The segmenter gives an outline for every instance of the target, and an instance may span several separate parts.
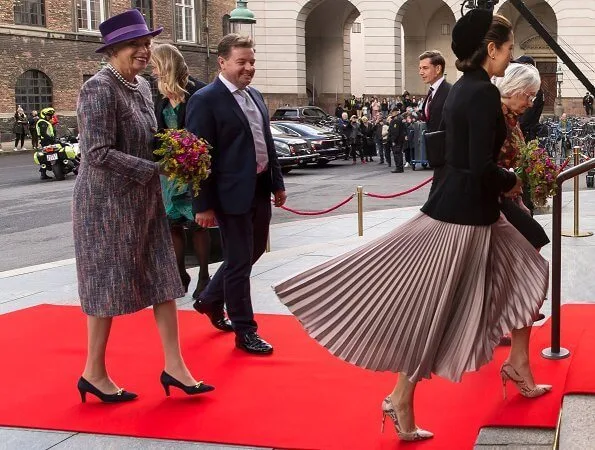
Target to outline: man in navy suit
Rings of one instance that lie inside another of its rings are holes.
[[[446,63],[442,54],[437,50],[425,51],[420,57],[419,72],[422,81],[430,86],[428,93],[422,105],[421,110],[422,120],[426,122],[427,128],[427,132],[432,132],[439,131],[442,121],[442,114],[445,102],[451,89],[452,85],[445,80],[445,67]],[[430,195],[432,194],[442,178],[444,167],[434,165],[434,179],[430,191]]]
[[[231,33],[222,39],[218,47],[218,63],[221,71],[215,81],[195,93],[188,102],[186,121],[186,128],[212,145],[212,172],[208,179],[202,183],[200,193],[192,202],[196,221],[202,227],[220,226],[224,262],[194,304],[196,311],[207,315],[215,327],[224,331],[234,331],[236,335],[236,347],[253,354],[271,354],[274,348],[258,335],[252,307],[250,291],[250,276],[252,266],[266,250],[271,214],[271,193],[276,207],[282,206],[286,200],[284,184],[271,133],[267,108],[260,92],[249,86],[255,74],[255,56],[252,39]],[[224,316],[225,305],[229,319]]]

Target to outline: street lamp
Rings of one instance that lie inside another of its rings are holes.
[[[563,114],[564,110],[562,103],[562,88],[564,73],[560,64],[556,73],[556,80],[558,88],[557,102],[556,103],[554,112],[555,116],[559,117]]]
[[[230,24],[231,32],[246,36],[250,36],[254,40],[254,28],[256,21],[254,14],[247,6],[247,0],[236,0],[236,8],[230,14],[229,22]]]

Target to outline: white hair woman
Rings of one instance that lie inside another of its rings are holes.
[[[541,80],[538,70],[532,65],[515,63],[508,67],[503,77],[494,78],[493,82],[500,90],[503,111],[507,129],[507,137],[501,149],[498,161],[499,166],[508,169],[514,169],[519,165],[520,147],[525,141],[517,119],[531,106],[541,85]],[[539,249],[550,242],[547,235],[539,223],[532,218],[530,198],[530,193],[528,187],[524,185],[525,204],[520,196],[516,198],[502,197],[501,201],[502,207],[501,211],[511,223],[535,248]]]

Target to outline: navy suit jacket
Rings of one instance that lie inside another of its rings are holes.
[[[255,192],[257,178],[256,169],[256,155],[253,136],[247,118],[231,92],[217,76],[215,81],[193,94],[188,102],[185,128],[205,140],[213,147],[211,173],[208,179],[202,183],[199,195],[193,199],[193,213],[202,212],[212,209],[225,214],[246,214],[252,206]],[[260,92],[251,87],[247,89],[262,115],[269,160],[268,169],[264,174],[267,188],[270,192],[285,190],[280,166],[277,157],[271,132],[267,108]]]

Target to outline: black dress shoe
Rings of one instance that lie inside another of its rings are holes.
[[[201,381],[195,385],[185,385],[167,373],[168,372],[163,371],[160,377],[160,381],[165,391],[166,396],[170,396],[170,386],[176,387],[183,391],[188,395],[193,395],[200,394],[212,391],[215,389],[213,386],[205,384]]]
[[[225,317],[223,310],[217,311],[213,308],[209,306],[203,304],[198,300],[193,303],[194,309],[199,313],[207,315],[213,326],[219,330],[226,332],[230,332],[234,331],[231,321]]]
[[[77,386],[83,403],[86,403],[86,394],[88,393],[95,396],[105,403],[119,403],[133,400],[137,398],[137,394],[120,389],[115,394],[106,394],[102,392],[84,378],[80,376]]]
[[[249,332],[242,335],[236,335],[236,347],[247,352],[252,354],[265,355],[271,354],[273,351],[272,345],[267,342],[260,337],[256,332]]]
[[[192,296],[195,301],[199,299],[199,296],[201,292],[205,289],[210,281],[210,277],[208,278],[199,279],[197,286],[192,295]]]

